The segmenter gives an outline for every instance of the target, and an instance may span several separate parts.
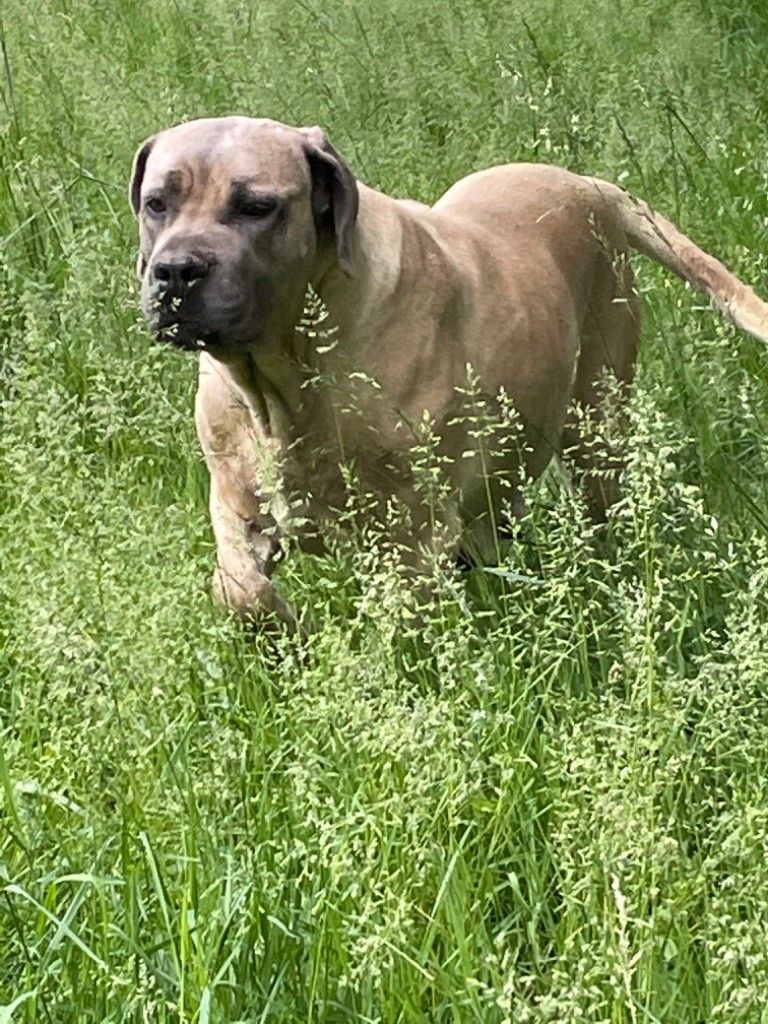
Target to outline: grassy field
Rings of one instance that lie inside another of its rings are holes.
[[[242,112],[322,125],[361,178],[392,193],[431,201],[458,176],[497,161],[541,159],[619,181],[657,206],[766,294],[768,17],[762,0],[420,0],[301,0],[5,1],[0,18],[0,359],[0,1020],[2,1024],[338,1022],[544,1024],[758,1024],[768,1019],[768,352],[721,321],[677,281],[637,261],[648,318],[629,434],[625,495],[606,539],[587,524],[580,502],[552,483],[533,491],[531,515],[509,548],[506,580],[478,572],[453,582],[419,637],[402,628],[402,595],[391,567],[370,547],[343,544],[334,559],[290,558],[280,584],[320,625],[308,644],[248,638],[212,606],[206,589],[213,559],[204,473],[191,422],[195,361],[152,346],[137,315],[134,226],[124,194],[135,146],[156,129],[196,115]]]

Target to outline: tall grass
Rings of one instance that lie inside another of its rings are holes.
[[[333,559],[289,558],[279,583],[319,624],[309,643],[246,637],[210,604],[206,585],[212,561],[204,472],[191,424],[194,362],[151,346],[136,314],[134,227],[123,195],[133,149],[153,130],[192,116],[236,111],[322,125],[362,178],[391,192],[430,201],[458,176],[496,161],[543,159],[619,181],[666,212],[743,276],[765,290],[767,17],[759,0],[596,0],[591,4],[523,0],[222,2],[7,1],[0,16],[0,356],[0,1021],[31,1022],[291,1022],[595,1022],[616,1024],[768,1021],[768,701],[767,353],[723,324],[654,266],[638,266],[648,318],[631,416],[625,496],[605,534],[589,525],[581,500],[553,481],[530,491],[530,513],[507,548],[503,573],[447,577],[440,600],[417,630],[408,618],[397,569],[375,545],[342,544]]]

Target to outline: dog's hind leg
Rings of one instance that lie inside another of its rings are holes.
[[[600,259],[586,315],[580,331],[580,348],[572,395],[572,406],[563,433],[563,450],[567,461],[571,460],[585,489],[591,514],[598,521],[603,521],[607,509],[619,496],[619,477],[623,464],[619,447],[610,436],[613,427],[622,427],[622,414],[634,376],[640,334],[641,314],[639,298],[635,290],[632,270],[624,255],[618,253],[612,260],[606,253]]]

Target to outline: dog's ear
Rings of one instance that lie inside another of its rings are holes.
[[[134,158],[129,189],[129,198],[134,214],[138,215],[140,207],[140,199],[141,187],[146,167],[146,163],[155,140],[156,136],[152,136],[143,143],[136,153]]]
[[[329,224],[334,235],[339,266],[347,276],[352,276],[352,241],[358,213],[359,198],[356,180],[345,161],[328,141],[320,127],[301,129],[306,139],[305,148],[312,175],[312,204],[317,225]]]
[[[152,136],[143,143],[136,153],[134,158],[129,188],[129,200],[135,215],[139,215],[141,188],[147,161],[156,137]],[[137,275],[141,280],[147,267],[147,260],[142,250],[137,256],[136,271]]]

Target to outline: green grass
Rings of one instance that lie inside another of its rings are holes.
[[[541,159],[616,180],[653,203],[765,293],[768,211],[768,24],[762,0],[512,0],[278,2],[7,0],[0,17],[0,358],[0,1022],[358,1023],[685,1024],[768,1022],[768,603],[768,352],[718,319],[657,268],[637,263],[648,316],[632,413],[625,497],[606,540],[562,487],[536,488],[530,518],[509,548],[510,577],[449,581],[421,637],[404,628],[398,574],[370,547],[343,546],[334,559],[290,558],[280,585],[314,613],[320,627],[308,644],[248,638],[211,605],[206,586],[213,560],[204,471],[191,425],[194,361],[152,347],[140,323],[133,270],[136,232],[124,197],[132,152],[154,130],[195,115],[242,112],[322,125],[362,179],[393,193],[431,201],[458,176],[497,161]]]

